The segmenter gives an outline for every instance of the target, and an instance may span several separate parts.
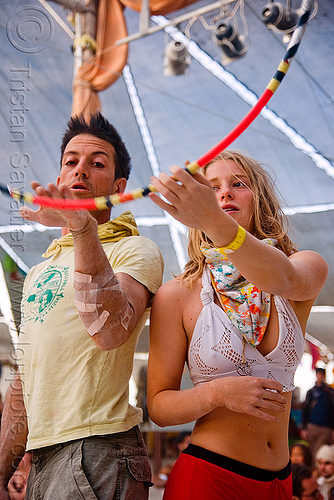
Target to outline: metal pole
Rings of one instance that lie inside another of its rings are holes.
[[[61,5],[65,8],[69,9],[72,11],[81,13],[85,12],[89,10],[89,8],[84,0],[52,0],[53,2]]]
[[[75,29],[74,68],[74,78],[76,77],[79,67],[89,58],[94,55],[94,50],[87,42],[87,46],[83,46],[82,41],[84,36],[87,35],[96,41],[97,31],[97,13],[99,0],[89,0],[87,7],[88,10],[82,13],[77,12],[75,15]]]
[[[150,27],[145,31],[140,31],[135,34],[129,36],[118,40],[115,43],[115,45],[119,45],[133,41],[141,38],[144,36],[152,34],[161,31],[168,26],[172,25],[176,25],[188,20],[195,16],[199,16],[214,10],[219,9],[223,6],[236,2],[238,0],[227,0],[221,1],[210,4],[209,5],[190,12],[181,16],[172,19],[168,21],[162,25]]]
[[[81,28],[82,36],[87,35],[96,41],[97,31],[97,16],[98,6],[99,0],[89,0],[87,5],[88,11],[81,14],[81,18],[82,22]],[[82,52],[83,62],[93,56],[95,52],[90,46],[86,46],[88,47],[83,47]]]

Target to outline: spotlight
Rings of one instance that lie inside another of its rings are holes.
[[[223,52],[227,59],[224,60],[225,64],[244,55],[246,53],[247,49],[244,42],[244,37],[238,34],[235,28],[232,24],[226,23],[217,24],[213,33],[213,39],[216,44],[220,46]]]
[[[165,52],[164,61],[164,76],[178,75],[184,75],[190,63],[190,58],[186,48],[182,42],[172,40],[172,41],[167,44]]]
[[[298,21],[298,15],[296,11],[292,10],[285,10],[282,4],[278,2],[268,2],[263,8],[261,14],[261,20],[266,24],[269,29],[276,29],[278,31],[288,32],[293,30],[296,26]]]

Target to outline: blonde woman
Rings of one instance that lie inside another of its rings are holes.
[[[286,231],[285,219],[274,191],[274,186],[265,170],[253,159],[238,152],[227,152],[221,154],[193,177],[176,165],[171,168],[172,178],[165,174],[151,180],[159,192],[165,197],[165,201],[155,194],[149,194],[152,200],[176,219],[189,227],[189,261],[181,275],[161,287],[154,301],[151,320],[151,339],[148,378],[148,401],[151,418],[160,426],[175,425],[196,421],[190,444],[177,461],[169,477],[164,496],[164,500],[259,500],[290,500],[292,495],[288,442],[288,425],[294,374],[304,350],[304,333],[310,310],[326,279],[328,266],[321,256],[311,251],[297,252]],[[180,383],[185,361],[188,365],[194,388],[180,391]]]

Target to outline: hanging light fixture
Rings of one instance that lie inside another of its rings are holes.
[[[213,35],[213,39],[216,44],[220,46],[225,56],[225,61],[223,58],[223,63],[227,63],[233,60],[241,57],[245,54],[248,49],[245,44],[243,35],[239,34],[233,24],[229,23],[219,22],[216,26]]]
[[[298,15],[296,11],[284,6],[278,2],[269,1],[263,8],[261,14],[261,19],[264,23],[269,29],[275,29],[278,31],[288,33],[294,30],[297,24],[298,20]]]
[[[190,63],[190,58],[188,54],[187,50],[185,46],[182,42],[173,40],[167,44],[165,51],[164,60],[164,76],[179,75],[184,75]]]

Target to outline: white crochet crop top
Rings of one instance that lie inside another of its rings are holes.
[[[190,375],[194,386],[216,378],[232,376],[241,376],[245,375],[277,380],[284,386],[283,392],[288,392],[294,390],[294,374],[304,351],[304,338],[302,330],[293,308],[288,300],[274,295],[275,305],[278,313],[279,323],[279,338],[276,347],[268,354],[264,356],[257,349],[252,347],[246,342],[244,350],[244,363],[242,355],[242,335],[232,324],[226,314],[214,301],[214,291],[211,284],[209,270],[205,269],[203,273],[202,282],[201,299],[203,308],[197,320],[188,351],[188,363]]]

